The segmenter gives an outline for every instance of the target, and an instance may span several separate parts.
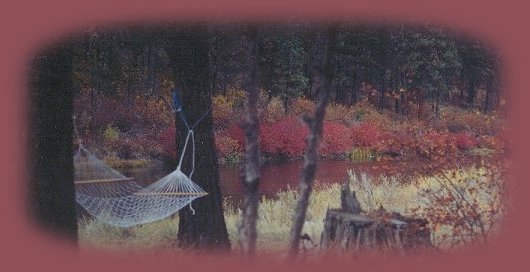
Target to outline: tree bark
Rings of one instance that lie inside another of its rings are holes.
[[[400,106],[400,99],[397,98],[394,98],[394,109],[396,114],[400,114],[401,113]],[[401,99],[401,94],[399,94],[399,96]]]
[[[72,155],[73,144],[72,139],[73,128],[72,115],[73,81],[72,74],[71,49],[69,44],[51,47],[37,57],[33,65],[33,74],[30,82],[29,139],[29,158],[30,176],[28,186],[29,213],[40,227],[47,231],[76,243],[78,230],[75,207],[74,173]]]
[[[437,119],[439,116],[439,110],[440,98],[441,94],[439,88],[437,88],[436,93],[435,108],[435,112],[434,112]]]
[[[385,107],[385,101],[386,83],[384,77],[384,75],[381,79],[381,83],[379,84],[380,92],[380,99],[379,106],[380,110],[383,110]]]
[[[308,137],[306,151],[304,157],[304,163],[302,175],[298,189],[300,197],[297,202],[290,235],[288,254],[288,259],[294,259],[298,256],[300,238],[306,215],[309,199],[312,189],[314,176],[317,167],[318,151],[322,134],[323,121],[331,85],[332,71],[332,63],[334,52],[335,32],[333,30],[321,32],[317,35],[313,50],[313,60],[311,69],[312,79],[312,93],[317,94],[317,102],[314,116],[305,118],[311,132]]]
[[[181,209],[179,213],[178,246],[196,251],[228,251],[230,247],[223,211],[222,200],[223,200],[219,184],[220,180],[218,169],[218,163],[213,134],[213,120],[211,110],[211,87],[209,83],[207,31],[206,26],[185,27],[179,31],[175,30],[169,32],[168,54],[173,64],[177,80],[177,84],[181,90],[180,96],[183,110],[190,126],[203,118],[194,129],[196,146],[195,155],[195,171],[191,179],[208,192],[207,196],[199,198],[193,202],[194,214],[190,208]],[[187,152],[182,165],[182,171],[187,174],[191,171],[192,152]],[[187,134],[188,128],[178,117],[176,121],[177,134],[182,136]],[[178,137],[177,149],[180,153],[184,145],[185,137]]]
[[[362,252],[375,251],[395,251],[405,253],[418,254],[421,250],[432,249],[431,232],[428,226],[428,221],[420,218],[415,218],[405,217],[395,213],[388,213],[384,212],[380,215],[361,215],[337,209],[328,209],[324,221],[324,228],[320,243],[320,247],[330,253],[348,253],[358,254]]]
[[[484,113],[488,113],[491,111],[492,107],[492,96],[495,91],[494,83],[493,79],[489,78],[491,79],[487,79],[487,81],[486,96],[484,102],[484,107],[483,109]]]
[[[473,107],[474,103],[475,93],[475,79],[473,78],[471,78],[468,83],[467,99],[466,103],[467,102],[468,107]]]
[[[258,65],[258,47],[259,43],[257,30],[255,26],[250,26],[246,36],[246,54],[246,62],[245,89],[247,93],[247,98],[245,120],[244,126],[246,146],[245,156],[246,156],[243,185],[245,192],[243,201],[241,221],[238,231],[240,244],[243,254],[251,258],[255,257],[256,243],[257,234],[256,229],[258,215],[260,172],[260,159],[259,151],[260,147],[259,138],[259,120],[257,110],[258,106],[259,90],[257,85]]]
[[[356,195],[355,191],[351,191],[349,185],[349,181],[346,181],[341,187],[341,197],[340,195],[341,203],[341,209],[342,211],[354,214],[359,214],[363,212],[362,208],[356,197]]]
[[[426,92],[423,87],[420,87],[418,90],[418,110],[417,115],[418,119],[421,119],[424,114],[425,98]]]

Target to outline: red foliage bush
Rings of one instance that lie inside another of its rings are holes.
[[[224,132],[218,132],[216,133],[215,134],[215,138],[216,148],[218,152],[219,156],[224,157],[230,156],[235,154],[236,155],[241,155],[243,151],[243,148],[238,140],[231,138],[228,133]]]
[[[367,149],[388,155],[411,159],[419,157],[435,160],[456,155],[460,152],[477,146],[502,151],[509,143],[509,137],[503,134],[503,120],[494,115],[485,115],[475,111],[466,111],[453,108],[442,108],[440,121],[432,123],[407,118],[403,119],[388,112],[378,110],[366,99],[351,107],[331,103],[328,107],[323,130],[320,154],[326,158],[350,152],[352,147]],[[163,100],[145,95],[128,95],[118,94],[111,97],[96,93],[90,89],[82,89],[75,100],[76,122],[80,134],[85,143],[103,146],[107,152],[112,152],[123,158],[147,156],[157,159],[161,155],[176,159],[174,117]],[[259,111],[262,118],[260,137],[262,155],[273,157],[301,158],[304,154],[308,132],[308,128],[300,119],[300,114],[312,112],[315,106],[310,99],[296,98],[291,100],[290,115],[286,116],[283,101],[277,97],[270,98],[267,94],[261,93]],[[225,96],[219,95],[212,98],[216,145],[220,157],[232,157],[241,155],[244,150],[245,139],[240,124],[246,92],[239,90],[231,90]],[[110,137],[105,129],[111,126],[118,136]]]
[[[380,142],[380,141],[384,140],[383,133],[379,127],[373,124],[367,122],[363,122],[358,125],[352,127],[349,134],[351,138],[353,146],[362,147],[376,147]]]
[[[402,156],[406,156],[414,152],[413,147],[414,139],[405,131],[390,131],[386,132],[381,132],[380,136],[378,141],[371,146],[378,152]]]
[[[489,136],[490,135],[479,136],[477,143],[478,146],[482,148],[486,148],[498,151],[502,150],[505,148],[505,144],[501,137]]]
[[[236,141],[239,149],[244,150],[245,146],[245,137],[243,129],[239,126],[241,125],[232,125],[232,126],[226,129],[226,132],[227,136]]]
[[[395,131],[389,131],[382,133],[377,143],[371,147],[380,153],[393,154],[391,155],[398,156],[402,159],[413,159],[422,158],[440,162],[454,158],[459,154],[458,150],[465,150],[477,146],[474,140],[469,134],[456,134],[445,132],[440,132],[433,129],[414,130],[404,129]]]
[[[167,157],[172,159],[176,159],[177,158],[176,145],[176,141],[175,136],[176,132],[174,127],[170,126],[159,133],[158,138],[162,145],[162,149],[163,155]]]
[[[270,155],[276,155],[292,157],[298,157],[303,155],[306,144],[306,140],[308,133],[308,129],[305,124],[303,124],[301,120],[291,117],[287,117],[279,120],[279,121],[272,123],[268,123],[262,124],[260,136],[261,140],[261,149],[263,153]]]
[[[260,130],[261,152],[267,156],[276,157],[299,157],[303,156],[306,146],[306,141],[309,131],[306,125],[300,119],[292,117],[285,117],[276,122],[266,123],[262,123]],[[349,152],[352,146],[349,128],[341,124],[330,122],[324,122],[323,133],[323,137],[320,148],[321,155],[326,156],[331,156],[343,154]],[[245,142],[244,136],[244,132],[238,125],[234,125],[226,130],[226,134],[220,133],[215,137],[227,137],[236,142],[237,145],[230,144],[231,148],[243,151]],[[222,151],[222,146],[217,146],[221,155],[229,152],[229,150]],[[226,139],[216,139],[221,142]]]
[[[303,155],[305,147],[305,142],[308,132],[308,130],[302,122],[296,118],[288,117],[272,123],[262,123],[260,127],[260,132],[261,152],[269,156],[277,156],[298,157]],[[239,125],[234,125],[226,129],[226,136],[234,140],[238,145],[233,147],[242,151],[244,150],[245,140],[244,132]]]
[[[429,130],[417,136],[413,147],[418,155],[432,160],[439,161],[454,156],[458,153],[458,149],[455,138],[452,134],[444,132],[440,132],[433,130]]]
[[[476,147],[478,143],[476,139],[471,135],[467,133],[461,132],[454,134],[456,145],[459,149],[463,150],[467,150],[471,148]]]
[[[347,127],[345,125],[333,122],[324,122],[323,131],[323,135],[320,147],[320,154],[327,157],[330,156],[345,154],[349,153],[352,147],[353,143],[352,137],[350,135],[350,129]]]

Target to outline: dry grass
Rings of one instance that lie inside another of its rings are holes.
[[[83,220],[79,222],[79,240],[81,248],[95,248],[107,250],[112,250],[123,249],[134,252],[138,251],[154,253],[166,249],[175,248],[174,244],[177,238],[178,221],[178,217],[174,217],[154,222],[149,224],[141,225],[129,228],[122,228],[113,226],[94,220]]]
[[[357,175],[350,171],[350,188],[354,190],[364,210],[369,211],[376,210],[381,205],[389,211],[394,211],[403,214],[421,213],[422,209],[433,203],[421,193],[427,189],[434,191],[443,189],[439,176],[421,177],[406,183],[396,179],[383,177],[376,181],[372,180],[363,174]],[[85,222],[80,222],[80,242],[82,247],[114,249],[119,248],[150,250],[156,252],[174,247],[178,225],[178,217],[126,229],[112,227],[95,221]],[[287,248],[288,238],[297,196],[296,191],[290,190],[278,193],[277,198],[262,198],[259,209],[258,230],[258,238],[257,245],[260,252],[282,252]],[[326,209],[340,206],[340,184],[327,185],[321,184],[317,181],[311,199],[303,232],[308,234],[316,244],[320,241]],[[483,168],[470,168],[450,172],[454,183],[464,189],[471,188],[480,181],[484,181],[488,170]],[[239,210],[234,207],[225,206],[225,217],[230,239],[235,250],[238,246],[237,237],[237,226],[239,219]],[[479,192],[473,196],[478,198],[481,205],[487,208],[494,201],[499,201],[491,197],[491,192]],[[435,234],[439,236],[448,231],[447,228],[438,228]]]

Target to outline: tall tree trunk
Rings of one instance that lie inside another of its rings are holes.
[[[359,99],[359,92],[361,91],[363,74],[359,71],[354,68],[353,86],[352,93],[352,100],[350,105],[353,105],[357,103]]]
[[[380,90],[380,101],[379,106],[380,110],[383,110],[385,107],[385,99],[386,83],[384,77],[384,75],[381,79],[381,82],[379,86]]]
[[[310,132],[304,157],[304,165],[298,191],[300,196],[297,202],[290,235],[288,254],[288,259],[294,259],[298,256],[300,238],[305,220],[309,199],[312,189],[314,176],[317,168],[318,150],[322,134],[323,121],[326,107],[331,86],[332,72],[332,62],[334,54],[335,30],[318,33],[313,50],[313,60],[311,69],[312,79],[312,93],[317,94],[317,102],[315,111],[312,117],[305,116],[305,120],[309,126]]]
[[[438,87],[436,91],[435,109],[435,115],[438,119],[439,115],[439,108],[441,92],[440,91]]]
[[[187,27],[181,31],[173,30],[169,35],[168,54],[174,66],[178,86],[181,88],[181,96],[182,108],[190,126],[203,118],[194,129],[196,146],[195,155],[195,169],[192,180],[210,194],[193,201],[194,214],[190,208],[181,209],[179,213],[178,246],[197,251],[226,251],[230,249],[230,245],[223,213],[222,198],[219,184],[220,180],[218,169],[218,163],[213,134],[213,120],[211,110],[211,91],[209,82],[208,59],[207,28],[202,26]],[[191,152],[187,152],[182,167],[183,172],[187,174],[190,172],[192,159]],[[187,135],[187,126],[177,118],[176,124],[178,135]],[[184,145],[185,137],[179,137],[178,149],[179,153]]]
[[[423,87],[420,87],[418,90],[418,110],[417,115],[418,119],[421,119],[424,114],[425,96],[425,92],[426,92]]]
[[[492,96],[495,90],[494,91],[494,86],[493,79],[488,79],[487,81],[486,96],[484,102],[484,110],[483,108],[484,113],[489,113],[492,107]]]
[[[468,63],[467,58],[468,57],[464,56],[462,58],[461,56],[462,62],[462,68],[460,74],[459,84],[460,92],[460,97],[459,106],[461,106],[465,100],[464,91],[466,88],[468,69]]]
[[[281,97],[284,109],[284,114],[287,115],[289,114],[289,97],[286,95]]]
[[[32,216],[42,228],[57,235],[61,236],[72,242],[77,242],[77,223],[75,207],[74,174],[72,155],[73,144],[72,139],[73,126],[72,117],[72,109],[73,85],[71,55],[70,45],[63,45],[50,48],[37,57],[33,65],[33,72],[30,88],[29,160],[30,174],[28,191],[29,211]]]
[[[247,93],[247,98],[244,128],[245,132],[246,150],[245,173],[243,183],[245,191],[243,202],[241,223],[238,230],[241,248],[244,254],[251,258],[255,257],[256,241],[257,235],[256,226],[258,215],[260,172],[260,164],[259,151],[260,147],[259,138],[259,120],[257,110],[258,106],[259,90],[257,85],[258,65],[257,57],[259,43],[257,30],[255,26],[251,26],[247,33],[246,42],[247,40],[246,49],[247,53],[246,62],[245,89]]]
[[[473,107],[475,95],[475,81],[472,77],[468,83],[467,99],[466,103],[467,102],[468,107]]]
[[[400,104],[401,94],[398,94],[398,95],[394,100],[395,113],[398,114],[402,113],[401,112],[400,108]]]

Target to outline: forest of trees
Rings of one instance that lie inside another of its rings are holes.
[[[376,91],[378,107],[392,109],[398,113],[404,113],[407,109],[403,101],[422,99],[439,103],[455,102],[464,107],[476,107],[487,113],[493,110],[499,105],[501,95],[499,86],[498,61],[495,51],[473,38],[436,27],[401,24],[380,25],[378,24],[338,24],[336,43],[331,101],[352,105],[363,95],[361,85],[368,84]],[[96,28],[90,29],[74,46],[74,58],[76,82],[79,88],[91,88],[95,93],[112,96],[123,91],[131,96],[139,93],[156,95],[164,88],[164,84],[175,79],[170,70],[167,47],[166,30],[156,26],[140,26]],[[302,97],[315,98],[310,92],[309,52],[313,42],[311,25],[300,23],[292,25],[265,25],[260,27],[258,60],[260,73],[258,86],[272,95],[280,96],[288,109],[288,98]],[[228,24],[208,26],[209,81],[213,94],[225,93],[229,88],[242,88],[245,69],[243,31],[241,26]],[[403,99],[390,99],[396,97]]]
[[[314,116],[303,116],[309,128],[304,170],[295,222],[291,234],[291,257],[296,255],[322,135],[327,102],[348,106],[367,100],[380,110],[385,110],[406,118],[438,118],[442,104],[465,109],[474,109],[486,114],[496,112],[503,104],[498,56],[495,51],[475,39],[433,26],[421,26],[395,23],[386,25],[354,23],[329,26],[296,23],[287,25],[273,24],[248,27],[238,24],[198,25],[135,25],[99,28],[95,27],[74,38],[60,50],[36,58],[32,95],[35,121],[31,128],[36,137],[31,137],[33,178],[31,184],[31,208],[37,218],[53,229],[66,228],[69,237],[78,230],[73,220],[72,167],[69,154],[72,148],[70,116],[79,113],[79,126],[86,130],[104,130],[106,139],[114,139],[113,132],[106,124],[98,126],[98,118],[109,118],[108,114],[126,114],[131,122],[113,122],[121,133],[158,132],[165,126],[139,116],[170,119],[159,112],[168,110],[167,96],[172,89],[179,92],[185,112],[192,123],[202,119],[197,128],[198,146],[197,181],[210,195],[195,201],[196,216],[186,209],[179,211],[179,247],[199,249],[210,248],[226,250],[231,248],[223,216],[222,196],[219,187],[218,161],[214,137],[215,121],[211,111],[213,95],[226,95],[231,89],[244,89],[247,95],[244,125],[246,163],[244,185],[247,194],[244,200],[243,220],[239,230],[243,250],[252,256],[255,250],[257,205],[260,179],[259,174],[259,113],[257,109],[261,93],[266,95],[265,100],[280,99],[285,115],[290,113],[293,99],[303,98],[316,103]],[[132,106],[138,97],[154,98],[140,113],[133,106],[124,113],[113,107],[116,99]],[[186,128],[177,118],[173,128],[174,153],[181,149]],[[106,116],[85,116],[74,107],[95,109]],[[47,199],[46,195],[67,193],[65,199]],[[50,130],[54,123],[62,123],[63,132]],[[59,203],[65,203],[55,212],[71,216],[54,216],[53,208]],[[89,101],[71,99],[72,95],[90,97]],[[53,170],[55,161],[60,161],[61,171]],[[49,91],[57,86],[64,96]],[[59,112],[52,112],[53,105],[61,105]],[[63,147],[56,153],[55,146]],[[60,74],[59,79],[49,75]]]

